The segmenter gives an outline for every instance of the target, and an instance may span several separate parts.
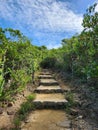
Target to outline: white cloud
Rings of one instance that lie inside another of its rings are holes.
[[[96,12],[98,12],[98,2],[97,0],[97,5],[95,9]]]
[[[98,12],[98,0],[95,0],[93,4],[97,3],[97,4],[95,8],[95,12]]]
[[[76,14],[71,10],[68,7],[68,3],[64,2],[58,2],[55,0],[0,0],[0,17],[5,19],[6,20],[13,21],[16,25],[21,26],[26,26],[28,30],[32,30],[30,31],[36,30],[40,30],[54,32],[65,32],[71,31],[80,32],[82,29],[81,22],[82,24],[82,15]]]
[[[53,33],[51,34],[51,33],[42,33],[42,32],[41,33],[39,32],[34,33],[34,37],[37,37],[37,40],[39,42],[39,45],[45,45],[48,49],[52,49],[52,48],[59,48],[61,45],[60,43],[61,43],[61,34],[58,35],[58,34]],[[63,39],[63,38],[62,38]],[[43,40],[42,40],[43,39]],[[52,40],[51,39],[52,39]],[[43,42],[42,42],[43,41]]]
[[[61,45],[61,44],[49,43],[47,46],[48,49],[52,49],[52,48],[56,49],[62,46]]]

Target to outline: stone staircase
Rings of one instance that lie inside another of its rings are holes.
[[[65,108],[65,107],[68,102],[65,98],[64,94],[62,93],[64,92],[59,85],[59,84],[47,70],[44,70],[44,71],[40,73],[39,77],[40,81],[39,87],[34,90],[36,91],[34,91],[36,94],[36,98],[33,102],[36,108],[41,109],[47,108],[51,108],[60,109]]]

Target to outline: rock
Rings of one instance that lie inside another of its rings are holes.
[[[28,120],[23,121],[26,123],[27,123],[31,122]]]
[[[23,121],[21,124],[21,128],[22,128],[26,125],[25,124]]]
[[[90,115],[91,118],[94,119],[95,119],[96,115],[93,111]]]
[[[79,110],[71,108],[70,111],[71,115],[75,116],[78,115],[79,111]]]
[[[66,121],[57,123],[58,126],[66,128],[71,128],[71,121],[67,120]]]
[[[83,117],[84,116],[80,115],[76,118],[79,119],[83,119]]]
[[[75,107],[76,106],[81,106],[81,102],[78,100],[74,100]]]
[[[98,130],[98,128],[94,128],[93,130]]]
[[[7,106],[10,107],[14,106],[13,105],[12,101],[11,103],[10,101]]]
[[[26,128],[22,128],[22,130],[29,130]]]
[[[7,113],[9,115],[13,115],[14,113],[14,111],[8,110]]]
[[[0,107],[0,114],[3,114],[3,108]]]

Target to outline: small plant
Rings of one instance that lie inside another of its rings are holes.
[[[20,123],[21,123],[19,118],[15,118],[14,122],[15,128],[16,129],[18,130],[20,125]],[[14,129],[13,128],[13,130],[14,130]]]
[[[71,107],[72,106],[74,105],[74,100],[73,93],[71,92],[67,92],[66,94],[66,98],[68,101]]]
[[[21,106],[20,110],[18,112],[20,116],[21,120],[23,120],[25,116],[25,115],[29,114],[27,113],[34,109],[34,106],[32,101],[35,99],[35,94],[30,94],[27,98],[27,102],[24,102]]]
[[[66,112],[69,113],[70,113],[70,108],[74,106],[75,104],[73,94],[72,92],[67,92],[65,96],[68,101],[68,104],[66,106]]]
[[[21,128],[12,128],[9,130],[21,130]]]
[[[35,98],[35,94],[30,94],[27,98],[28,101],[33,101]]]
[[[32,101],[35,99],[35,94],[31,94],[27,97],[27,101],[22,104],[21,103],[21,107],[19,111],[18,111],[16,116],[14,120],[14,124],[16,129],[12,129],[15,130],[21,130],[19,129],[21,122],[21,121],[25,120],[30,111],[34,110],[34,105]]]
[[[19,114],[25,115],[27,113],[32,110],[33,110],[34,107],[32,102],[26,101],[28,102],[26,102],[21,105],[20,111],[19,109]]]

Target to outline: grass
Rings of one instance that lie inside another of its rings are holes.
[[[28,101],[30,101],[34,100],[36,95],[34,94],[30,94],[27,98]]]
[[[68,104],[66,106],[66,112],[70,114],[70,108],[71,108],[75,105],[73,93],[69,91],[69,92],[66,93],[65,98],[68,100]]]
[[[21,128],[12,128],[9,130],[21,130]]]
[[[35,94],[31,94],[27,97],[27,101],[21,104],[21,107],[17,113],[15,117],[13,122],[15,126],[16,127],[10,130],[20,130],[21,121],[24,121],[27,117],[30,112],[35,109],[35,108],[32,101],[35,99]]]

